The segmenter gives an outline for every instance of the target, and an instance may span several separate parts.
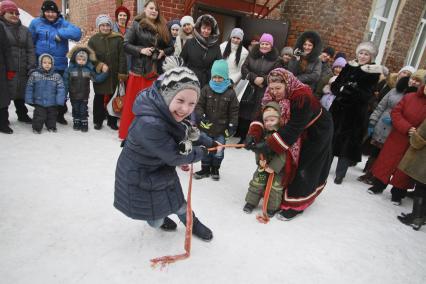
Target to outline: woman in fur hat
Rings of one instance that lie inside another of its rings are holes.
[[[133,111],[136,115],[117,163],[115,182],[114,207],[130,218],[140,220],[145,220],[152,227],[170,231],[176,230],[177,224],[167,216],[175,213],[182,223],[186,224],[186,202],[176,170],[176,166],[198,162],[208,154],[207,147],[219,145],[205,136],[200,136],[198,129],[192,127],[190,122],[185,119],[193,112],[200,95],[200,86],[196,75],[186,67],[178,67],[167,71],[150,87],[144,90],[137,98],[133,107]],[[213,232],[194,216],[192,234],[207,242],[213,238]],[[198,143],[203,146],[196,146],[192,143]]]
[[[336,97],[329,111],[333,114],[334,126],[333,149],[334,155],[338,157],[338,161],[336,171],[336,177],[334,181],[337,184],[341,184],[346,174],[348,167],[355,162],[361,161],[362,145],[364,137],[367,132],[368,120],[368,103],[373,95],[373,88],[377,83],[383,69],[381,65],[376,65],[374,61],[377,54],[377,49],[372,42],[364,42],[359,44],[356,50],[356,59],[348,62],[334,82],[331,86],[332,92]]]
[[[322,51],[322,42],[321,38],[317,32],[311,31],[307,31],[298,37],[295,47],[295,55],[289,63],[288,70],[294,74],[301,82],[306,84],[310,86],[312,90],[315,90],[317,84],[320,79],[321,75],[322,64],[319,56]]]
[[[186,42],[180,55],[184,60],[186,66],[196,74],[200,82],[201,87],[204,87],[210,81],[211,75],[211,68],[215,60],[222,59],[222,56],[218,41],[220,34],[219,28],[217,23],[213,16],[206,14],[199,17],[196,22],[194,28],[194,37]]]
[[[312,91],[308,86],[302,83],[290,72],[280,67],[271,71],[267,77],[268,87],[262,100],[262,106],[272,101],[278,102],[281,107],[281,118],[284,124],[264,142],[260,141],[262,136],[263,128],[259,121],[254,121],[250,126],[246,141],[246,148],[267,155],[273,153],[286,155],[286,163],[284,169],[282,184],[284,188],[283,199],[280,207],[280,211],[277,217],[282,220],[290,220],[300,214],[314,202],[325,186],[333,157],[331,148],[333,132],[333,126],[330,114],[322,108],[318,100],[313,96]]]
[[[162,71],[161,67],[165,57],[173,54],[174,48],[165,20],[161,14],[158,3],[153,0],[148,0],[145,3],[143,12],[135,18],[130,29],[126,34],[124,41],[124,48],[125,52],[131,55],[131,68],[129,74],[123,108],[121,116],[119,135],[119,139],[126,139],[129,127],[134,117],[132,107],[137,94],[142,90],[152,85],[152,84]]]

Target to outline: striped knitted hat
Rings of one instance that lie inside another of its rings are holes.
[[[169,106],[171,102],[177,93],[185,89],[191,89],[197,92],[197,100],[200,95],[200,86],[199,81],[195,73],[186,67],[177,67],[164,72],[160,86],[161,94],[167,106]]]

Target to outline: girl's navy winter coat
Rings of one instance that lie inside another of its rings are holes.
[[[64,105],[65,101],[65,90],[62,78],[59,74],[53,71],[53,68],[48,72],[45,71],[40,67],[31,74],[27,84],[25,95],[25,103],[33,105],[39,105],[45,107],[60,105]]]
[[[180,154],[178,148],[179,142],[188,139],[185,125],[175,121],[158,90],[159,81],[156,81],[153,86],[139,94],[133,106],[133,111],[136,116],[131,125],[125,145],[118,160],[115,176],[115,183],[114,206],[130,218],[144,220],[153,220],[163,218],[177,211],[185,202],[183,193],[175,167],[184,164],[194,163],[201,160],[203,156],[203,150],[198,146],[193,146],[192,152],[187,155]],[[212,141],[206,141],[207,146],[211,147]]]
[[[68,50],[68,40],[80,41],[81,35],[81,30],[67,21],[60,15],[58,19],[53,24],[43,17],[34,18],[29,27],[35,47],[37,57],[44,53],[51,54],[55,60],[55,69],[61,71],[65,70],[68,65],[68,61],[66,57]],[[57,37],[61,40],[59,42]]]

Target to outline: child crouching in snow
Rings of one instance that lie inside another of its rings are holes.
[[[48,54],[43,54],[39,56],[39,66],[36,70],[32,72],[27,83],[25,95],[25,99],[26,103],[34,106],[33,120],[32,124],[33,132],[40,135],[44,124],[45,124],[49,132],[57,132],[56,124],[57,114],[57,106],[63,106],[65,102],[65,93],[64,84],[61,76],[54,71],[54,58]]]
[[[108,75],[107,71],[100,73],[96,73],[93,63],[96,62],[96,57],[94,51],[88,47],[76,45],[68,54],[70,61],[69,66],[64,73],[64,82],[67,94],[68,91],[72,106],[73,126],[73,130],[80,130],[83,132],[88,132],[88,102],[90,91],[90,80],[97,83],[101,83],[107,79]]]
[[[258,166],[249,184],[249,188],[245,199],[246,203],[243,209],[243,211],[249,214],[258,204],[264,194],[269,174],[275,173],[267,206],[267,216],[272,217],[279,210],[282,199],[283,191],[283,187],[281,183],[283,179],[284,169],[286,158],[285,154],[278,154],[272,152],[261,159],[260,160],[260,155],[256,153],[256,162]],[[276,131],[277,131],[282,124],[281,117],[281,110],[280,105],[276,102],[268,102],[263,109],[263,123],[262,127],[264,130],[263,137],[263,142]]]
[[[234,135],[237,127],[238,119],[239,104],[229,76],[228,64],[224,59],[216,60],[213,65],[211,71],[211,80],[201,91],[200,99],[195,109],[195,113],[197,124],[202,132],[202,135],[206,135],[215,141],[225,145],[225,139]],[[211,176],[213,180],[220,180],[219,169],[224,156],[224,150],[215,153],[211,153],[203,158],[201,164],[201,170],[194,174],[194,179],[200,179]]]
[[[211,139],[201,137],[198,130],[191,125],[186,119],[193,111],[197,103],[200,93],[198,77],[192,71],[185,67],[177,67],[165,72],[161,78],[154,82],[152,86],[142,91],[135,101],[133,111],[136,116],[130,127],[126,141],[117,163],[115,178],[114,206],[120,211],[130,218],[147,221],[150,226],[168,231],[176,230],[177,224],[167,216],[171,214],[177,214],[179,219],[186,225],[186,202],[176,170],[176,166],[198,162],[208,153],[207,148],[219,145]],[[210,241],[213,237],[212,231],[204,225],[194,215],[192,233],[203,240]],[[196,141],[203,146],[191,145]]]

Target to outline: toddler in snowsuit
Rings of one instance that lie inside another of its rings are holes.
[[[275,174],[273,181],[267,206],[267,216],[272,217],[279,210],[282,199],[283,189],[281,182],[283,178],[284,168],[286,160],[285,154],[279,155],[273,152],[264,156],[264,160],[260,160],[260,155],[256,153],[256,162],[258,166],[249,184],[249,188],[245,199],[247,203],[244,206],[243,211],[250,214],[257,205],[264,194],[269,174],[274,172]],[[262,128],[264,128],[264,133],[263,137],[265,141],[271,135],[281,126],[281,108],[277,102],[271,102],[266,104],[263,110],[263,123]]]
[[[108,71],[100,73],[96,73],[93,63],[97,60],[94,51],[88,47],[76,45],[68,54],[70,61],[69,66],[64,73],[64,82],[66,91],[69,95],[72,105],[73,129],[78,131],[87,132],[88,130],[88,103],[90,91],[90,80],[97,83],[105,81],[108,76]]]
[[[25,98],[26,103],[34,106],[33,120],[32,124],[33,132],[37,134],[41,133],[44,123],[49,131],[56,132],[57,106],[62,106],[65,102],[65,92],[63,80],[59,73],[54,72],[54,58],[48,54],[42,54],[39,58],[39,67],[31,73],[26,87]]]
[[[209,84],[205,85],[201,91],[201,95],[195,110],[196,121],[203,135],[207,135],[215,141],[225,145],[225,139],[235,134],[238,121],[239,104],[229,76],[228,63],[224,60],[216,60],[213,65],[211,72],[212,76]],[[224,150],[220,150],[215,153],[210,153],[202,159],[202,169],[194,174],[194,179],[200,179],[211,176],[213,180],[220,180],[219,169],[224,156]]]

